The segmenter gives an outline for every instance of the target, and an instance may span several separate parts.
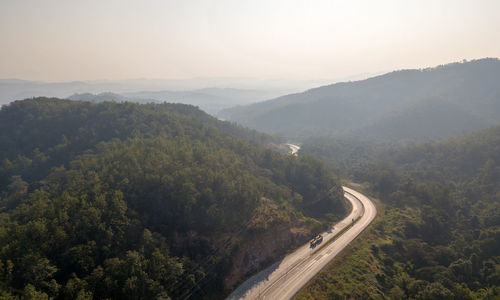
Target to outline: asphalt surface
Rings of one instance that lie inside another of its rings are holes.
[[[343,187],[346,199],[351,202],[352,206],[351,213],[344,219],[326,232],[322,233],[324,241],[315,248],[311,250],[309,242],[266,269],[255,275],[246,281],[230,294],[227,299],[271,299],[275,300],[286,299],[290,299],[309,281],[369,225],[376,215],[376,209],[374,205],[367,197],[360,193],[347,187]],[[353,224],[351,223],[359,218],[354,225],[339,236],[335,240],[328,244],[328,242],[344,228]]]
[[[289,146],[290,150],[290,154],[294,155],[298,155],[298,151],[300,150],[300,146],[293,144],[289,144],[291,143],[285,145]]]

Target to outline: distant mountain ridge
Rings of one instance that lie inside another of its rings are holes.
[[[182,103],[197,106],[209,113],[215,114],[221,110],[236,105],[240,105],[252,103],[264,100],[268,96],[274,94],[267,91],[226,88],[206,88],[187,91],[172,91],[168,90],[154,91],[141,91],[137,92],[123,93],[124,96],[134,99],[151,99],[158,102]]]
[[[96,94],[88,93],[76,93],[66,98],[66,99],[75,101],[79,101],[102,102],[106,101],[119,102],[125,102],[125,101],[142,103],[140,102],[157,102],[153,100],[144,99],[140,99],[136,98],[136,99],[126,97],[119,94],[114,93],[110,92],[104,92]]]
[[[270,92],[255,90],[247,90],[227,88],[205,88],[191,91],[171,91],[167,90],[157,91],[150,91],[130,92],[121,94],[110,92],[104,92],[96,94],[88,93],[76,93],[66,98],[75,101],[81,101],[102,102],[106,101],[119,102],[154,103],[159,103],[163,102],[188,104],[196,106],[211,114],[216,114],[219,110],[230,107],[236,104],[243,104],[255,102],[269,96]]]
[[[221,111],[220,116],[261,131],[280,134],[292,138],[301,138],[309,136],[334,135],[349,135],[398,139],[409,137],[419,139],[438,138],[494,125],[500,122],[500,60],[493,58],[487,58],[468,62],[455,63],[419,70],[406,70],[396,71],[361,81],[338,83],[309,90],[302,93],[293,94],[246,106],[237,107]],[[405,124],[413,124],[418,128],[412,127],[413,133],[407,130]],[[385,132],[388,126],[394,130],[393,135]],[[431,113],[439,111],[445,114]],[[414,131],[422,126],[420,131]]]
[[[245,78],[197,78],[175,79],[149,79],[145,78],[117,80],[103,80],[52,82],[32,81],[13,78],[0,79],[0,106],[18,100],[43,96],[47,97],[70,98],[76,94],[94,94],[111,93],[130,98],[125,101],[143,102],[146,93],[153,96],[145,98],[148,100],[153,100],[159,102],[170,102],[174,100],[181,103],[197,105],[204,110],[213,114],[223,108],[227,108],[238,105],[244,105],[272,98],[293,92],[302,90],[315,85],[324,84],[327,80],[306,81],[272,80]]]
[[[44,96],[96,102],[110,101],[121,102],[125,101],[141,103],[160,102],[171,102],[195,105],[212,114],[216,114],[219,110],[238,105],[244,105],[260,101],[291,92],[290,88],[267,86],[269,87],[255,88],[229,88],[207,85],[211,84],[222,84],[222,81],[198,80],[146,80],[98,81],[48,82],[39,82],[15,79],[0,79],[0,106],[16,100]]]

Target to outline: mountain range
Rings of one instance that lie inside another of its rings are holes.
[[[40,96],[66,98],[74,100],[98,102],[107,101],[122,102],[126,101],[142,103],[155,102],[171,102],[195,105],[212,114],[216,114],[219,110],[237,105],[244,105],[278,96],[290,91],[290,89],[283,89],[270,86],[261,89],[241,88],[222,88],[214,87],[185,89],[185,85],[190,87],[205,86],[201,83],[183,84],[166,81],[145,80],[139,81],[118,81],[94,82],[90,81],[58,82],[53,83],[29,81],[14,79],[0,79],[0,106],[13,101]]]
[[[212,114],[223,108],[227,108],[238,105],[244,105],[272,98],[293,92],[300,91],[329,81],[324,80],[306,81],[274,80],[265,80],[249,78],[194,78],[190,79],[138,79],[49,82],[34,81],[15,79],[0,79],[0,106],[16,100],[43,96],[48,97],[69,98],[75,100],[104,101],[161,102],[176,102],[195,105]]]
[[[453,63],[432,68],[396,71],[359,81],[338,83],[311,89],[301,93],[287,95],[259,103],[222,110],[219,114],[220,118],[228,119],[258,130],[300,140],[312,136],[336,136],[347,135],[368,138],[380,138],[390,140],[423,140],[448,136],[495,125],[500,122],[500,61],[494,57],[476,60]]]

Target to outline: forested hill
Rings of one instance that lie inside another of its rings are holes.
[[[67,154],[75,154],[87,149],[100,142],[110,140],[114,138],[123,139],[134,136],[152,137],[160,135],[177,136],[195,134],[203,126],[212,126],[225,133],[239,137],[248,141],[266,145],[279,142],[276,138],[227,122],[221,122],[200,110],[190,105],[166,103],[162,104],[148,104],[138,105],[134,103],[120,103],[105,102],[98,104],[87,102],[75,102],[54,98],[35,98],[22,101],[17,101],[3,107],[0,111],[0,156],[11,159],[21,155],[29,154],[37,149],[42,152],[58,150],[53,147],[60,145],[65,145]]]
[[[499,192],[500,186],[496,180],[500,179],[500,125],[490,128],[478,131],[465,135],[448,138],[444,140],[419,144],[415,146],[410,146],[400,149],[394,149],[389,151],[385,151],[379,154],[379,159],[387,162],[400,172],[410,173],[413,177],[423,180],[453,181],[468,185],[471,187],[486,184],[493,185]]]
[[[233,287],[226,285],[230,273],[233,284],[266,261],[256,260],[244,270],[236,270],[235,256],[251,255],[244,246],[271,229],[288,229],[289,234],[277,242],[271,243],[262,259],[273,259],[301,237],[297,232],[311,232],[324,221],[345,214],[341,189],[335,177],[313,158],[283,155],[260,146],[273,141],[272,137],[216,120],[193,106],[172,104],[94,103],[42,98],[12,102],[0,110],[0,295],[9,298],[16,296],[41,299],[52,297],[58,299],[163,299],[219,297]]]
[[[481,59],[468,62],[450,64],[428,69],[397,71],[360,81],[339,83],[321,87],[259,103],[226,110],[221,114],[224,118],[235,121],[261,131],[281,134],[288,137],[302,138],[310,136],[333,135],[347,135],[394,140],[409,139],[425,139],[449,136],[498,124],[500,120],[500,61],[496,59]]]

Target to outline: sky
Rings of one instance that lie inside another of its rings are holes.
[[[182,78],[243,77],[265,79],[311,80],[348,77],[353,75],[410,68],[424,68],[457,61],[500,56],[500,0],[390,0],[364,1],[312,0],[306,1],[282,0],[136,0],[0,0],[0,78],[15,78],[44,81],[58,81],[142,78]]]

